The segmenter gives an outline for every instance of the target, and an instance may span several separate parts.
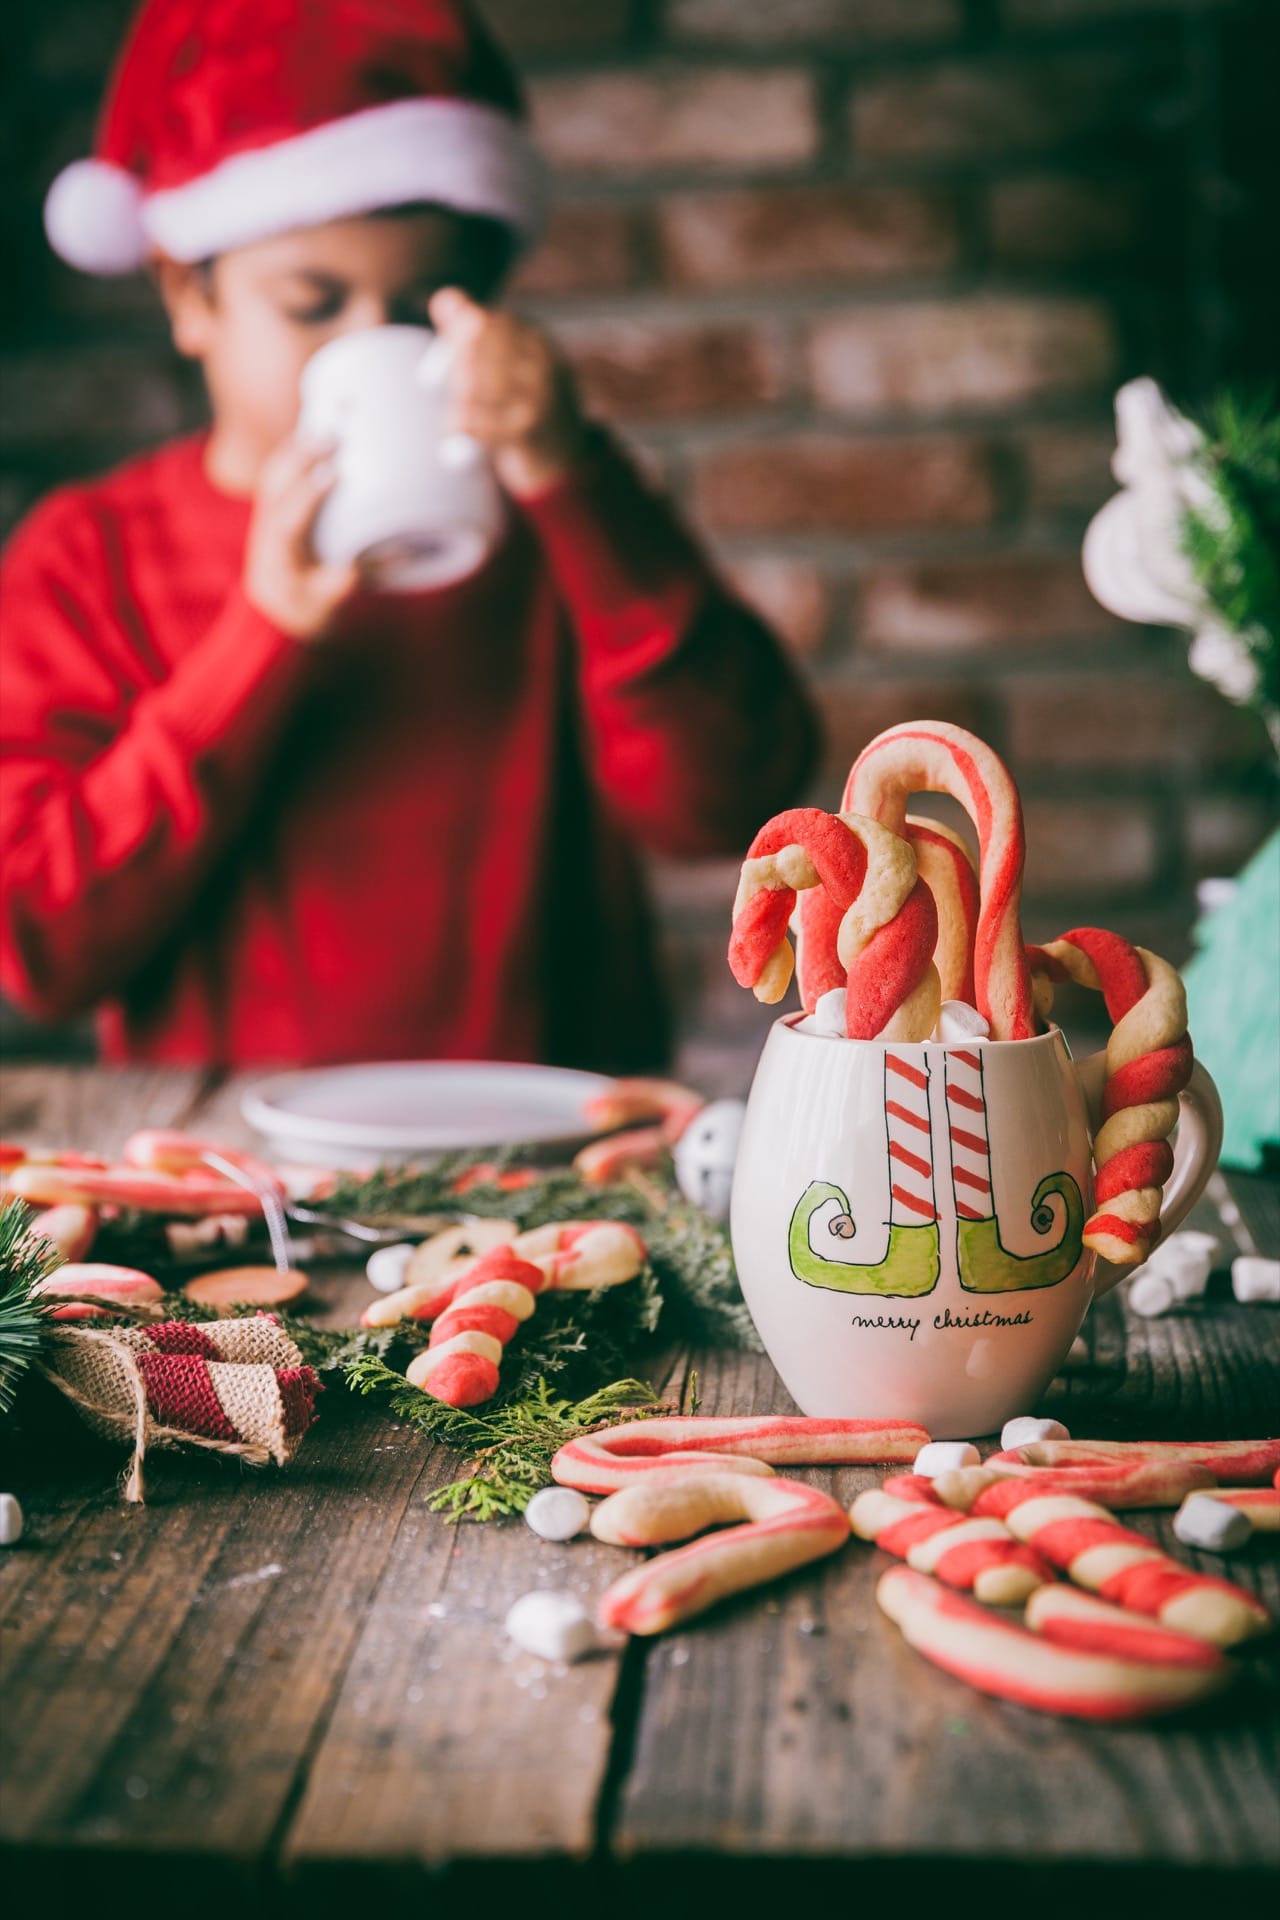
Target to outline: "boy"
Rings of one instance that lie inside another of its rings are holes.
[[[794,676],[764,628],[725,594],[679,525],[577,407],[570,377],[536,329],[483,306],[538,220],[538,178],[508,68],[453,0],[148,0],[117,69],[95,161],[76,163],[52,188],[45,221],[63,257],[96,272],[151,264],[179,351],[200,360],[211,400],[212,428],[43,502],[14,538],[3,574],[0,987],[23,1006],[54,1019],[95,1004],[107,1058],[225,1065],[430,1056],[538,1059],[626,1072],[660,1065],[668,1038],[635,846],[688,855],[739,853],[760,821],[793,798],[813,760],[814,724]],[[435,593],[374,594],[351,569],[317,564],[309,529],[331,478],[322,451],[294,443],[299,373],[311,353],[342,331],[400,321],[434,325],[454,343],[451,426],[485,442],[511,506],[500,548],[472,577]]]

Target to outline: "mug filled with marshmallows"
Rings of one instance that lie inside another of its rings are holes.
[[[838,815],[806,807],[780,814],[757,833],[741,871],[729,956],[736,979],[767,1003],[783,999],[795,971],[804,1012],[782,1016],[770,1031],[750,1093],[734,1177],[729,1226],[742,1289],[760,1335],[787,1388],[808,1416],[914,1419],[938,1439],[989,1432],[1036,1401],[1064,1358],[1088,1308],[1190,1211],[1215,1167],[1223,1130],[1217,1089],[1192,1054],[1181,978],[1158,956],[1100,928],[1078,928],[1041,947],[1024,945],[1019,916],[1024,840],[1018,789],[997,754],[963,728],[925,721],[894,727],[871,742],[852,768]],[[1105,1052],[1077,1064],[1050,1016],[1056,986],[1067,979],[1101,992],[1113,1027]],[[976,870],[961,838],[906,809],[913,793],[951,794],[972,818],[980,851]]]

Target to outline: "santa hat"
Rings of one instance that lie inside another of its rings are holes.
[[[393,206],[425,202],[500,221],[524,244],[536,236],[541,221],[544,170],[522,124],[518,87],[506,61],[459,0],[144,0],[111,78],[92,159],[74,162],[55,179],[45,202],[45,227],[55,251],[73,266],[102,275],[138,269],[152,246],[181,261],[194,261],[289,230]]]

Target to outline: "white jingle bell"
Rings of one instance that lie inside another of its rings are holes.
[[[745,1111],[745,1103],[736,1099],[720,1099],[700,1109],[672,1150],[677,1182],[683,1195],[714,1219],[722,1221],[728,1217],[733,1174]]]
[[[17,1543],[21,1538],[24,1528],[24,1515],[18,1499],[10,1493],[1,1493],[0,1498],[0,1546],[9,1546]]]

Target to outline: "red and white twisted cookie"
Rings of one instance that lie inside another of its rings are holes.
[[[409,1382],[454,1407],[473,1406],[490,1398],[497,1391],[502,1350],[534,1309],[537,1293],[554,1288],[592,1289],[621,1283],[638,1275],[647,1253],[643,1241],[631,1228],[612,1222],[588,1222],[535,1229],[464,1264],[461,1271],[448,1272],[372,1303],[363,1316],[365,1325],[393,1324],[401,1319],[436,1320],[427,1349],[414,1358],[406,1373]]]
[[[931,959],[937,938],[937,915],[931,894],[917,874],[914,854],[907,840],[856,814],[831,815],[816,809],[794,809],[776,816],[755,836],[744,862],[734,906],[729,961],[735,979],[769,1005],[782,999],[790,982],[795,959],[786,932],[799,892],[821,885],[841,912],[835,944],[847,992],[848,1037],[922,1041],[934,1030],[940,1001],[938,975]]]
[[[1158,956],[1100,928],[1079,928],[1027,952],[1039,987],[1067,978],[1101,992],[1114,1027],[1107,1045],[1101,1127],[1094,1141],[1096,1211],[1084,1228],[1084,1243],[1117,1266],[1143,1263],[1158,1238],[1162,1188],[1172,1169],[1173,1155],[1167,1139],[1179,1116],[1178,1094],[1190,1078],[1193,1062],[1191,1041],[1187,1033],[1185,991],[1178,973]],[[1046,1014],[1052,999],[1051,990],[1037,1002]]]
[[[1042,1493],[1071,1493],[1113,1511],[1175,1507],[1190,1493],[1214,1487],[1212,1471],[1193,1462],[1139,1460],[1131,1462],[1081,1464],[1058,1467],[1012,1462],[1007,1455],[997,1455],[980,1466],[944,1471],[932,1482],[938,1498],[950,1508],[971,1511],[987,1488],[1010,1478],[1018,1478],[1024,1486],[1031,1483]],[[1032,1449],[1015,1450],[1024,1455]]]
[[[614,1426],[566,1443],[553,1458],[551,1470],[555,1481],[587,1493],[611,1493],[660,1472],[666,1480],[680,1473],[730,1473],[769,1477],[772,1465],[849,1465],[911,1461],[930,1436],[921,1426],[909,1421],[843,1420],[780,1416],[717,1417],[693,1415],[664,1417]]]
[[[540,1270],[543,1292],[550,1289],[588,1291],[623,1283],[638,1274],[648,1253],[644,1242],[632,1227],[609,1220],[549,1224],[514,1236],[503,1246],[488,1248],[484,1254],[458,1265],[446,1264],[442,1270],[370,1303],[362,1315],[362,1325],[389,1326],[403,1319],[434,1320],[452,1301],[465,1281],[473,1277],[479,1262],[505,1250]]]
[[[1003,1040],[1031,1037],[1037,1031],[1030,979],[1020,924],[1021,879],[1025,853],[1021,806],[1015,783],[999,757],[977,737],[949,723],[922,721],[891,728],[873,740],[854,763],[844,793],[841,809],[871,816],[896,833],[904,832],[910,794],[925,791],[949,793],[965,807],[977,829],[980,852],[980,901],[974,957],[975,1005],[989,1022],[992,1037]]]
[[[1024,1614],[1026,1626],[1055,1644],[1106,1655],[1115,1655],[1149,1664],[1173,1665],[1232,1672],[1224,1654],[1204,1640],[1154,1623],[1148,1617],[1128,1612],[1068,1584],[1057,1582],[1040,1588],[1028,1599]]]
[[[916,856],[918,874],[932,895],[939,925],[933,959],[938,972],[940,1001],[958,1000],[974,1004],[974,950],[980,907],[979,885],[969,852],[960,837],[933,820],[907,815],[906,835]],[[809,889],[800,894],[791,923],[797,934],[796,961],[797,982],[806,1012],[812,1012],[825,992],[846,986],[846,972],[839,959],[837,940],[842,911],[823,887]]]
[[[1267,1611],[1251,1593],[1224,1581],[1190,1571],[1167,1555],[1147,1537],[1122,1526],[1105,1508],[1075,1496],[1041,1492],[1034,1483],[1011,1478],[985,1489],[973,1508],[1002,1518],[1017,1537],[1035,1548],[1050,1564],[1066,1572],[1071,1580],[1130,1611],[1152,1615],[1164,1624],[1222,1647],[1268,1631],[1271,1624]]]
[[[503,1349],[524,1321],[533,1314],[536,1295],[548,1285],[543,1269],[521,1258],[508,1245],[480,1256],[461,1280],[451,1283],[448,1302],[432,1329],[428,1347],[414,1358],[407,1370],[408,1382],[453,1407],[468,1407],[490,1399],[497,1390]]]
[[[1280,1468],[1280,1439],[1166,1442],[1158,1441],[1053,1440],[1037,1441],[993,1454],[985,1464],[1014,1472],[1028,1468],[1132,1468],[1143,1464],[1156,1468],[1199,1467],[1216,1479],[1263,1486]]]
[[[1015,1539],[1001,1520],[958,1513],[940,1501],[930,1480],[914,1474],[888,1478],[884,1486],[859,1493],[850,1510],[853,1532],[921,1572],[932,1574],[949,1586],[974,1593],[977,1599],[996,1605],[1013,1605],[1025,1600],[1040,1584],[1056,1579],[1053,1570],[1031,1549]]]
[[[1139,1643],[1117,1634],[1110,1643],[1092,1648],[1060,1643],[990,1613],[975,1602],[904,1566],[885,1572],[877,1586],[877,1604],[899,1627],[907,1642],[930,1661],[984,1693],[1031,1708],[1068,1717],[1117,1723],[1171,1712],[1220,1690],[1234,1676],[1232,1666],[1210,1647],[1198,1659],[1182,1645]]]
[[[607,1498],[592,1514],[591,1531],[598,1540],[640,1548],[679,1539],[728,1522],[746,1522],[638,1566],[617,1580],[602,1597],[598,1610],[601,1624],[634,1634],[654,1635],[702,1612],[726,1596],[780,1576],[838,1549],[849,1536],[849,1519],[837,1501],[819,1490],[785,1478],[754,1478],[738,1472],[714,1472],[704,1469],[673,1481],[653,1474]]]
[[[586,1103],[585,1117],[589,1127],[610,1137],[593,1141],[574,1156],[573,1166],[587,1184],[604,1184],[621,1177],[631,1168],[658,1165],[706,1104],[705,1096],[674,1082],[650,1078],[616,1079],[604,1094]],[[626,1132],[612,1131],[625,1126]]]
[[[102,1262],[67,1262],[35,1286],[34,1293],[39,1297],[64,1299],[67,1303],[51,1309],[50,1317],[55,1320],[83,1320],[109,1317],[112,1309],[127,1306],[156,1304],[164,1299],[163,1289],[153,1277],[139,1270]]]

